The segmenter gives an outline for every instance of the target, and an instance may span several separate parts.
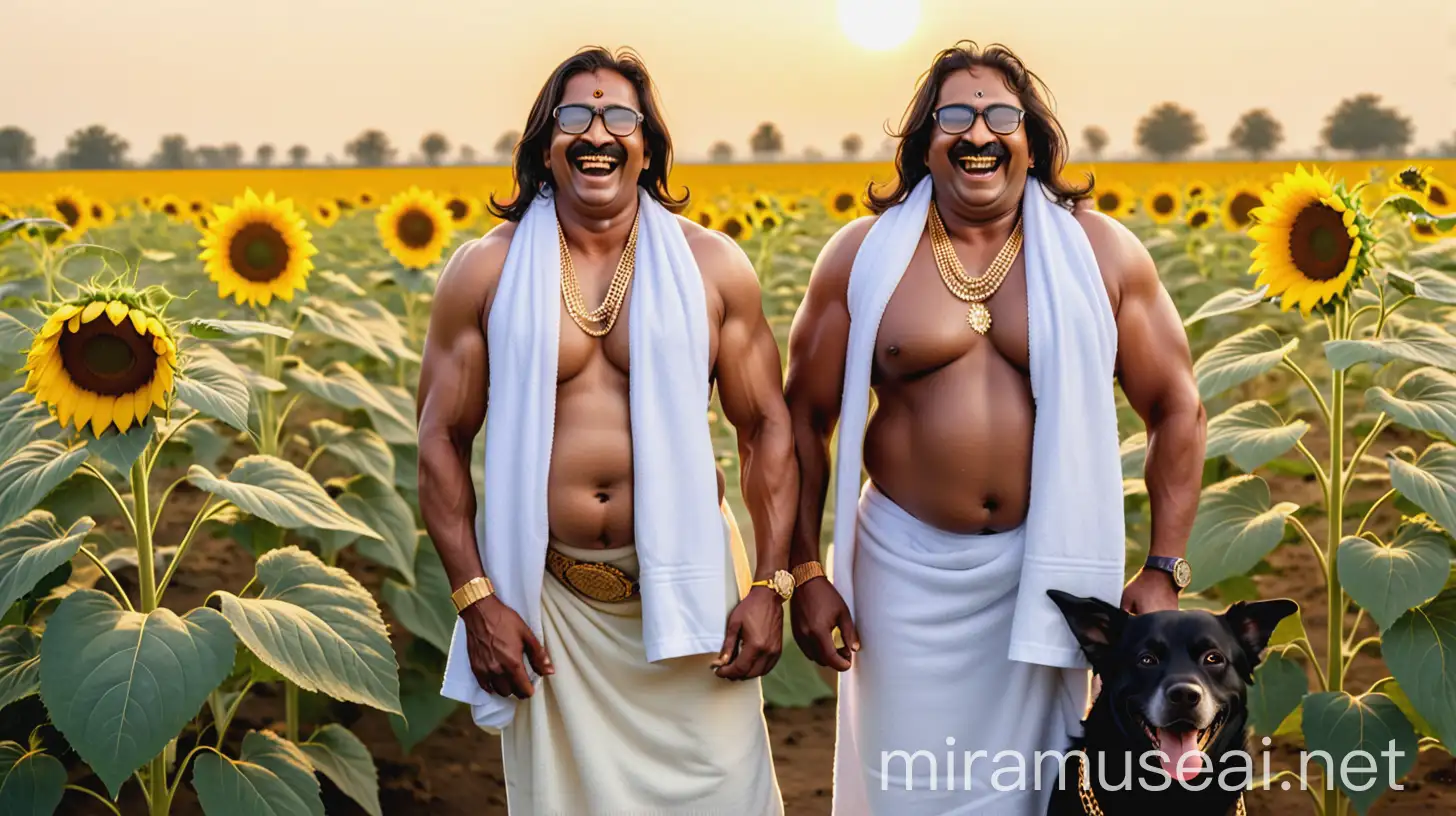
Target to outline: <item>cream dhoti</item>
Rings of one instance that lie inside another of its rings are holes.
[[[518,705],[514,720],[502,733],[502,749],[510,813],[539,816],[614,816],[618,814],[696,814],[719,816],[766,816],[784,813],[772,766],[760,681],[728,682],[712,673],[712,653],[650,662],[645,657],[641,600],[603,602],[588,598],[549,575],[541,586],[542,642],[552,657],[556,672],[542,681],[532,697]],[[752,572],[729,510],[724,506],[726,590],[729,598],[740,599]],[[552,548],[577,561],[609,564],[634,577],[639,573],[635,546],[593,551],[551,542]]]
[[[863,647],[840,680],[834,780],[834,813],[850,815],[1041,814],[1061,766],[1052,756],[1041,767],[1044,793],[1035,790],[1037,752],[1065,751],[1085,709],[1088,672],[1010,660],[1007,656],[1025,547],[1025,527],[990,535],[949,534],[917,520],[868,483],[859,502],[854,589],[857,628]]]

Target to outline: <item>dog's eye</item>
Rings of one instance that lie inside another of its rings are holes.
[[[1215,666],[1222,665],[1226,662],[1225,657],[1220,653],[1216,651],[1209,651],[1204,657],[1204,661],[1206,664]]]
[[[1145,652],[1139,656],[1138,663],[1140,666],[1147,667],[1156,666],[1159,662],[1157,657],[1151,653]]]

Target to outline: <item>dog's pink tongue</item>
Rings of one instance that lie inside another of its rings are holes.
[[[1164,770],[1171,777],[1180,781],[1188,781],[1194,779],[1202,768],[1203,758],[1198,754],[1195,742],[1196,730],[1190,729],[1186,731],[1178,732],[1160,728],[1157,732],[1160,750],[1167,758],[1162,761]],[[1186,760],[1182,758],[1191,754]]]

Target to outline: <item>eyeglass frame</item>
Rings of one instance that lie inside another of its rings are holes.
[[[1004,136],[1013,134],[1023,126],[1026,113],[1025,110],[1007,103],[993,103],[981,109],[965,103],[951,103],[936,109],[931,113],[931,117],[942,131],[948,135],[960,135],[966,133],[974,127],[978,119],[986,122],[987,129],[995,134]],[[992,129],[985,117],[986,112],[996,108],[1004,108],[1014,110],[1018,115],[1015,127],[1004,133]],[[954,132],[947,130],[940,117],[942,111],[951,108],[961,108],[971,111],[972,115],[970,121],[964,130]]]
[[[561,127],[559,115],[564,108],[572,107],[592,110],[592,118],[588,120],[585,128],[576,134],[562,128],[562,132],[571,135],[580,135],[590,130],[596,118],[601,117],[603,122],[603,126],[608,133],[619,138],[626,138],[636,132],[641,125],[645,118],[645,114],[624,105],[612,104],[601,106],[595,106],[584,103],[564,103],[555,107],[552,112],[552,117],[557,127]],[[631,130],[624,134],[613,133],[606,125],[605,114],[608,109],[619,109],[629,111],[635,115],[635,121]]]

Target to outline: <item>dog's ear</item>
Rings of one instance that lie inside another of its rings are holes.
[[[1059,590],[1047,590],[1048,596],[1056,603],[1088,659],[1096,668],[1109,655],[1119,640],[1128,615],[1124,610],[1098,599],[1075,596]]]
[[[1221,617],[1225,625],[1232,632],[1249,657],[1251,666],[1258,666],[1260,657],[1275,629],[1281,620],[1300,611],[1297,603],[1288,599],[1275,599],[1266,601],[1246,602],[1235,602]]]

